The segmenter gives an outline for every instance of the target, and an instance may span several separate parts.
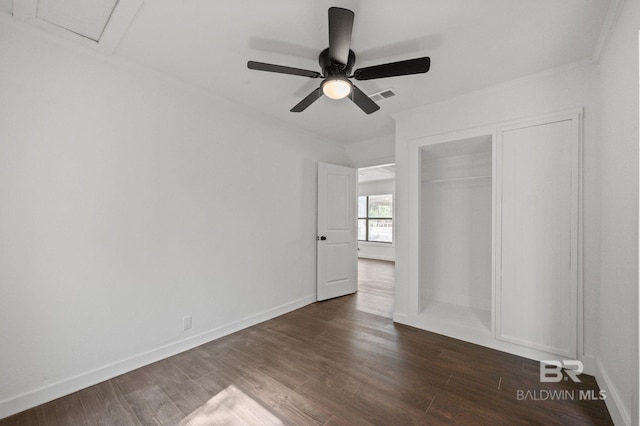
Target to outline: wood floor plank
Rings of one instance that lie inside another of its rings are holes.
[[[160,387],[163,391],[186,416],[201,406],[212,396],[183,372],[179,368],[172,358],[158,362],[146,367],[147,372]]]
[[[112,380],[119,389],[122,394],[126,396],[128,394],[140,391],[155,385],[155,381],[153,379],[148,373],[148,368],[140,368],[116,377]]]
[[[279,418],[235,386],[230,386],[223,391],[219,393],[205,404],[190,414],[177,424],[181,425],[198,426],[206,426],[253,425],[257,426],[266,425],[279,425],[284,424]]]
[[[455,424],[468,425],[521,425],[530,424],[523,420],[519,419],[514,416],[508,416],[488,410],[484,407],[476,405],[463,403],[453,395],[444,392],[438,394],[434,399],[427,413],[431,424],[442,425],[450,425]]]
[[[6,418],[0,419],[0,426],[37,426],[41,424],[39,418],[37,409],[32,409]]]
[[[374,355],[364,363],[365,366],[387,377],[405,385],[416,388],[425,388],[445,384],[453,373],[452,369],[444,369],[427,362],[421,363],[416,363],[416,360],[408,357],[394,357],[390,355]]]
[[[308,379],[308,370],[296,362],[292,362],[287,354],[270,353],[268,356],[266,352],[248,352],[237,350],[233,350],[229,352],[239,359],[241,359],[248,364],[282,384],[293,390]]]
[[[354,364],[344,365],[339,365],[324,357],[316,354],[306,348],[292,348],[291,353],[299,369],[309,376],[322,383],[326,386],[333,389],[339,390],[343,388],[349,380],[348,371]]]
[[[218,358],[225,366],[219,373],[226,377],[249,395],[262,402],[272,409],[280,419],[286,419],[293,424],[309,424],[322,425],[328,421],[332,415],[329,411],[298,393],[292,390],[258,370],[248,365],[239,365],[235,357],[227,354],[220,354]]]
[[[125,398],[133,411],[142,425],[168,425],[178,423],[184,416],[182,412],[162,390],[159,386],[154,385],[136,392],[126,395]]]
[[[129,424],[156,425],[306,425],[485,424],[492,425],[547,424],[612,424],[604,400],[579,400],[578,393],[573,400],[530,400],[518,398],[518,390],[570,392],[589,391],[596,395],[599,389],[594,377],[581,375],[581,382],[540,383],[538,362],[392,322],[390,315],[393,305],[393,263],[367,260],[360,262],[360,290],[356,294],[313,304],[115,378],[111,380],[0,421],[0,426]]]
[[[189,379],[194,380],[210,373],[216,370],[215,362],[214,364],[211,359],[200,356],[201,351],[187,351],[179,354],[172,357],[171,360]]]
[[[398,424],[402,425],[415,424],[427,424],[429,419],[424,410],[420,408],[388,395],[381,394],[370,388],[363,386],[356,390],[349,388],[345,388],[342,392],[343,398],[350,397],[354,402],[356,409],[361,412],[369,412],[375,419],[375,424]]]
[[[312,378],[298,388],[297,392],[325,407],[334,414],[334,417],[330,418],[329,422],[333,421],[343,423],[358,425],[370,425],[375,424],[377,419],[374,414],[367,412],[360,412],[357,407],[353,402],[354,398],[348,395],[346,396],[338,390]]]
[[[79,392],[67,396],[42,405],[37,407],[38,413],[39,423],[45,425],[57,425],[80,426],[90,424],[84,412],[80,399]]]
[[[122,426],[128,426],[141,425],[141,423],[113,381],[107,381],[86,389],[78,394],[87,420],[88,424]]]
[[[387,395],[400,401],[409,403],[422,411],[426,411],[438,388],[430,385],[418,386],[413,382],[404,380],[401,378],[389,376],[371,369],[365,363],[350,370],[349,375],[350,381],[342,388],[357,393],[363,388],[367,388],[370,392],[377,392],[382,395]]]

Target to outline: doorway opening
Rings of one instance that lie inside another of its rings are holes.
[[[358,168],[358,288],[356,306],[358,310],[389,318],[393,317],[395,286],[395,233],[394,228],[395,206],[395,164],[386,164],[370,167]]]
[[[393,318],[395,285],[395,262],[382,260],[363,258],[358,258],[358,291],[356,294],[356,309],[365,312],[392,319]]]

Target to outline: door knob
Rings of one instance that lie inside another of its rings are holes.
[[[321,236],[320,235],[319,240],[325,241],[327,239],[326,236]]]

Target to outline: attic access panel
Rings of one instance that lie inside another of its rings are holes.
[[[110,18],[119,0],[38,0],[36,17],[40,19],[95,41],[99,41]]]

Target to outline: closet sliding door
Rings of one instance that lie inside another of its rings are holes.
[[[496,275],[496,338],[502,340],[572,358],[576,357],[577,339],[578,245],[578,212],[580,115],[578,113],[499,129],[497,136]]]

